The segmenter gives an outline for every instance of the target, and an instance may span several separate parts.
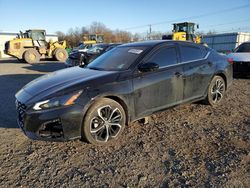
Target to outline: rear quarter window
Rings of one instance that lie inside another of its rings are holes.
[[[203,50],[199,47],[194,46],[182,45],[180,46],[180,50],[182,61],[182,62],[193,61],[198,60],[204,58],[205,55],[204,50]]]
[[[250,51],[250,43],[243,43],[237,47],[234,51],[234,52],[241,53],[249,53]]]

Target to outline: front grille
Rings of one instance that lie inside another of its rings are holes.
[[[26,109],[26,106],[20,102],[16,100],[16,104],[17,116],[17,120],[20,127],[22,130],[24,127],[24,117]]]
[[[62,124],[60,119],[58,118],[56,119],[54,119],[43,123],[41,127],[40,127],[38,132],[40,137],[45,138],[63,138],[64,136]]]
[[[250,62],[234,62],[233,65],[233,71],[236,72],[249,72],[250,70]]]

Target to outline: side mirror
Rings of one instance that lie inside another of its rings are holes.
[[[155,63],[151,62],[147,62],[149,63],[140,64],[138,68],[139,71],[142,72],[149,72],[154,71],[158,69],[159,69],[159,65]]]

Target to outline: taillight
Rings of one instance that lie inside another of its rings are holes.
[[[227,58],[227,60],[229,64],[233,64],[234,63],[233,58]]]

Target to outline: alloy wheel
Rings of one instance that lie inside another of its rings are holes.
[[[122,115],[121,111],[117,108],[113,108],[109,105],[105,105],[97,109],[97,115],[93,117],[91,121],[90,122],[90,132],[92,136],[96,141],[101,142],[106,142],[116,137],[119,133],[122,127]]]
[[[214,104],[215,103],[219,103],[223,97],[225,90],[225,85],[224,80],[221,79],[221,78],[217,78],[219,79],[216,79],[212,87],[211,88],[211,98]]]

